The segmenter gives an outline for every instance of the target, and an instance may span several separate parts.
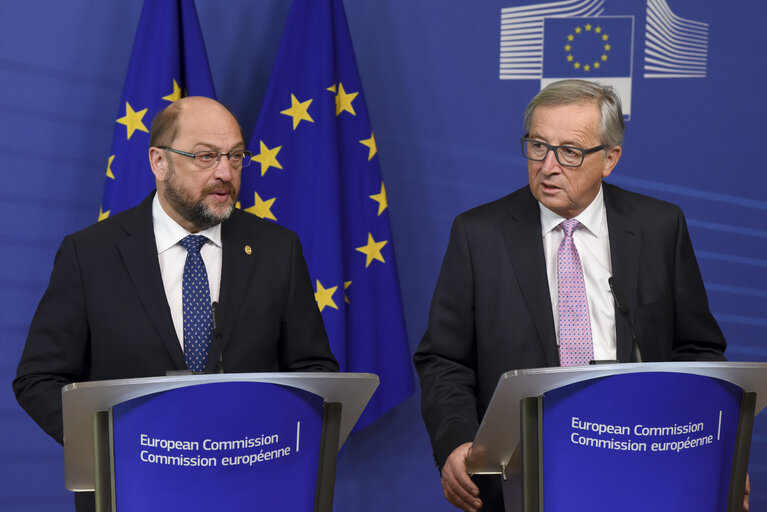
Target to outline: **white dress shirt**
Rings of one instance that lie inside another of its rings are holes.
[[[163,209],[159,202],[158,195],[154,196],[152,208],[153,223],[160,269],[164,288],[170,309],[175,330],[183,350],[183,318],[182,289],[183,271],[188,251],[178,244],[182,239],[191,234],[172,219]],[[208,240],[202,248],[200,252],[206,267],[212,302],[218,301],[220,289],[222,262],[221,223],[217,225],[194,234],[205,236]]]
[[[575,217],[582,225],[573,233],[573,240],[580,257],[584,274],[584,280],[588,301],[594,351],[594,359],[599,360],[613,360],[617,358],[616,341],[616,330],[614,300],[611,293],[608,280],[612,275],[611,260],[607,219],[601,185],[598,195],[586,209]],[[543,242],[552,308],[558,344],[559,337],[557,260],[558,250],[564,235],[559,225],[565,219],[539,203]]]

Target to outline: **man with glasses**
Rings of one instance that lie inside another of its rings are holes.
[[[682,212],[678,207],[604,183],[621,158],[624,123],[619,99],[612,88],[581,80],[566,80],[550,84],[531,101],[526,110],[521,148],[528,165],[529,185],[502,198],[459,215],[455,220],[432,303],[428,328],[414,357],[422,388],[422,413],[431,439],[436,463],[441,472],[443,492],[450,503],[465,510],[503,510],[500,476],[469,478],[465,464],[472,442],[500,376],[509,370],[552,366],[588,364],[592,360],[635,361],[630,324],[617,314],[609,280],[618,283],[628,304],[644,361],[699,360],[724,360],[725,340],[708,307],[706,294]]]
[[[293,232],[235,208],[242,173],[251,161],[238,121],[224,106],[209,98],[191,97],[178,100],[154,117],[150,134],[149,162],[156,181],[156,190],[136,207],[66,237],[57,254],[50,282],[33,318],[13,387],[20,404],[47,433],[62,444],[61,387],[72,382],[167,375],[168,371],[189,370],[195,372],[337,371],[338,367],[330,348],[297,236]],[[91,493],[77,493],[77,510],[93,509]]]

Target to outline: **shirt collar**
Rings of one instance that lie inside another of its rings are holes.
[[[603,189],[601,184],[597,195],[591,203],[585,210],[575,217],[582,225],[586,229],[598,238],[600,236],[602,224],[601,220],[604,215],[604,208]],[[539,202],[542,236],[557,228],[565,218],[552,211]]]
[[[167,214],[159,203],[158,193],[156,193],[152,204],[152,212],[154,231],[158,254],[165,252],[191,233],[182,227]],[[201,231],[195,234],[204,236],[220,248],[221,246],[221,223]]]

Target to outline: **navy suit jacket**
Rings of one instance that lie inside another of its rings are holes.
[[[167,370],[185,370],[184,354],[174,328],[161,277],[152,221],[152,193],[141,205],[65,237],[57,254],[49,285],[35,313],[13,385],[18,401],[36,422],[58,442],[62,443],[61,387],[73,382],[166,375]],[[227,372],[313,371],[337,371],[338,367],[330,348],[297,235],[291,231],[236,209],[222,225],[222,271],[219,305],[224,367]],[[219,346],[214,344],[210,351],[206,370],[214,369],[220,357]]]
[[[559,358],[542,242],[539,206],[528,186],[505,197],[459,215],[454,222],[431,307],[428,328],[414,356],[422,387],[422,413],[430,436],[437,465],[441,468],[449,455],[458,445],[472,441],[501,374],[514,369],[559,366]],[[603,187],[610,242],[612,269],[630,307],[644,361],[699,360],[724,360],[725,341],[708,305],[705,290],[682,212],[677,206],[604,183]],[[632,339],[628,322],[616,312],[617,356],[620,362],[631,362]]]

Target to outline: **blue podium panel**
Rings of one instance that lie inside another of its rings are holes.
[[[671,510],[726,511],[734,449],[743,389],[730,383],[696,375],[675,373],[636,373],[619,375],[577,383],[545,393],[543,400],[543,485],[544,507],[547,512],[617,510],[628,511]]]
[[[279,510],[309,511],[313,509],[322,429],[323,398],[305,391],[270,384],[249,382],[228,382],[185,387],[124,402],[113,407],[113,438],[116,512],[142,511]]]

